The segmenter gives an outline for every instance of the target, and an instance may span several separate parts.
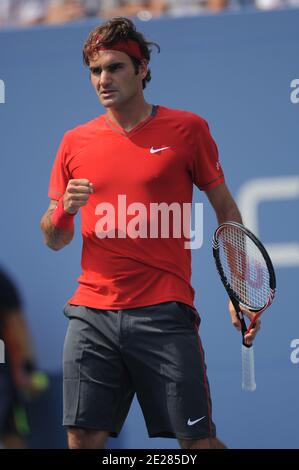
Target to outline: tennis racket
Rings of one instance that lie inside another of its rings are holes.
[[[245,334],[253,327],[256,321],[260,316],[270,305],[274,298],[276,286],[275,272],[270,258],[265,248],[255,235],[242,225],[236,222],[225,222],[216,229],[213,239],[213,253],[219,275],[235,309],[237,316],[241,323],[242,343],[242,389],[248,391],[254,391],[256,387],[254,367],[254,357],[253,346],[246,345],[244,339]],[[248,310],[255,313],[248,328],[247,327],[240,307],[244,307]]]

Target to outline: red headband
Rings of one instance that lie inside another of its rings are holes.
[[[114,50],[126,53],[126,54],[134,57],[139,60],[145,59],[142,53],[139,45],[135,40],[129,39],[125,41],[120,41],[112,45],[106,45],[108,46],[101,45],[97,47],[98,52],[99,51],[106,50]]]

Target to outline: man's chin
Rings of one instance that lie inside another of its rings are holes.
[[[100,103],[101,103],[103,107],[108,108],[116,107],[117,105],[117,101],[115,100],[105,99],[101,99],[100,97]]]
[[[113,103],[108,103],[104,101],[104,102],[100,100],[102,106],[106,108],[110,108],[113,107]]]

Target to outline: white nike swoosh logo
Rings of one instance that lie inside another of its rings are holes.
[[[169,145],[168,147],[164,147],[156,149],[153,147],[151,147],[150,152],[151,154],[155,154],[156,153],[170,148]]]
[[[198,422],[205,418],[205,416],[202,417],[196,420],[192,421],[191,422],[190,417],[187,424],[190,426],[192,426]]]

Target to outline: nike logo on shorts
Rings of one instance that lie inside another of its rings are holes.
[[[192,426],[200,421],[206,417],[204,416],[200,418],[193,421],[191,421],[190,417],[188,420],[188,426]]]

